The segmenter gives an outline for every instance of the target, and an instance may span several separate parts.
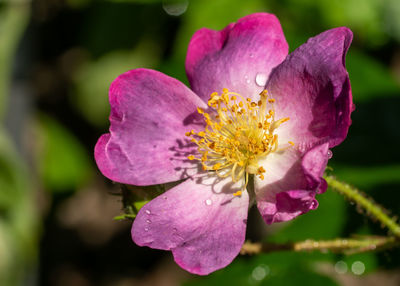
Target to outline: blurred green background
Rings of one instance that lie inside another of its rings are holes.
[[[207,277],[190,275],[176,266],[170,253],[138,247],[130,241],[130,221],[113,221],[113,217],[122,213],[121,196],[111,196],[120,190],[100,174],[93,160],[93,149],[97,138],[108,129],[108,87],[115,77],[127,70],[140,67],[157,69],[186,83],[184,64],[187,46],[191,36],[197,29],[204,27],[219,29],[247,14],[263,11],[276,14],[280,20],[291,51],[312,36],[332,27],[347,26],[354,31],[354,40],[347,57],[347,65],[350,76],[356,108],[348,137],[345,142],[333,150],[333,157],[329,163],[331,170],[337,177],[358,187],[396,214],[400,213],[400,0],[337,0],[325,1],[303,0],[201,0],[179,1],[112,0],[106,1],[82,0],[0,1],[0,114],[2,122],[0,129],[0,285],[102,285],[106,286],[153,285],[400,285],[400,253],[398,249],[348,256],[308,253],[273,253],[250,257],[238,257],[230,266]],[[291,222],[266,227],[254,208],[250,212],[247,237],[255,241],[285,242],[310,238],[321,239],[367,234],[385,235],[379,225],[367,219],[337,194],[329,190],[319,197],[320,208]]]

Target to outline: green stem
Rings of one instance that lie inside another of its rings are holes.
[[[379,221],[385,226],[398,238],[400,238],[400,226],[396,223],[394,219],[388,216],[382,208],[375,203],[372,199],[365,197],[361,192],[345,183],[341,182],[337,180],[332,176],[324,176],[325,179],[330,187],[339,193],[345,196],[349,199],[353,201],[368,212],[371,216],[375,218]]]
[[[277,251],[294,251],[298,252],[305,251],[316,251],[325,252],[329,251],[337,253],[351,254],[388,248],[399,245],[399,242],[396,237],[391,236],[387,237],[376,237],[372,236],[358,239],[354,238],[339,238],[331,240],[313,240],[309,239],[304,241],[300,241],[291,243],[276,244],[272,243],[252,243],[248,241],[244,243],[241,250],[241,254],[250,254],[267,253]]]
[[[349,238],[341,238],[330,240],[308,240],[300,242],[295,242],[293,245],[293,249],[296,251],[310,251],[314,250],[338,252],[342,252],[346,253],[351,252],[353,253],[366,251],[371,250],[376,250],[377,248],[393,246],[397,244],[396,237],[372,237],[370,238],[359,239]]]

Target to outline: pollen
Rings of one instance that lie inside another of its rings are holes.
[[[188,156],[188,160],[198,160],[202,166],[203,170],[208,170],[216,173],[219,177],[223,178],[231,176],[234,183],[244,179],[244,185],[243,189],[234,193],[233,196],[241,196],[242,192],[246,189],[250,175],[254,175],[263,180],[267,174],[263,166],[259,166],[259,161],[270,154],[279,150],[277,129],[291,118],[287,117],[276,119],[274,107],[275,100],[268,94],[267,90],[263,90],[260,94],[260,100],[255,102],[250,98],[245,98],[240,94],[223,89],[222,93],[213,92],[208,100],[209,112],[201,108],[197,108],[198,113],[202,115],[206,124],[204,130],[197,132],[192,131],[186,132],[186,136],[192,137],[191,141],[197,144],[200,156],[197,158],[193,155]],[[293,146],[294,142],[290,141],[288,143]]]
[[[232,195],[235,196],[241,196],[242,192],[242,190],[241,192],[240,190],[236,192]]]

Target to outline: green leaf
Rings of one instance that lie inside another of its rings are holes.
[[[75,90],[71,97],[74,105],[89,122],[96,126],[103,127],[108,126],[108,117],[110,110],[108,99],[108,92],[110,85],[115,78],[126,71],[142,67],[150,68],[154,66],[158,59],[158,49],[156,43],[146,41],[142,41],[140,45],[133,51],[114,51],[109,53],[94,61],[89,61],[82,65],[74,77]]]
[[[0,223],[0,285],[22,285],[23,281],[27,276],[28,270],[31,269],[36,261],[37,255],[39,231],[39,221],[36,207],[35,194],[32,190],[28,180],[28,172],[22,160],[18,155],[4,130],[0,129]]]
[[[3,129],[0,129],[0,191],[0,214],[5,214],[8,209],[12,208],[14,203],[20,200],[23,196],[25,185],[24,171],[20,163],[20,158],[16,155],[15,151],[10,142],[7,135]]]
[[[50,117],[42,114],[39,118],[38,127],[40,134],[39,154],[40,158],[39,162],[39,170],[47,190],[54,192],[58,192],[71,191],[76,189],[88,180],[92,170],[89,155],[77,138],[73,135],[59,123]]]

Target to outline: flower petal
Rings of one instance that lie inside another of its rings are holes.
[[[172,250],[176,262],[183,268],[195,274],[205,275],[229,264],[238,254],[244,241],[249,200],[247,192],[243,192],[241,197],[234,197],[233,192],[237,191],[240,185],[233,185],[230,178],[225,179],[213,178],[211,182],[205,182],[201,177],[195,180],[189,179],[146,204],[139,212],[132,226],[132,238],[136,244],[157,249]]]
[[[204,28],[196,32],[191,39],[188,49],[186,61],[186,70],[192,89],[204,100],[208,100],[211,92],[222,92],[223,87],[247,97],[257,97],[264,87],[272,68],[282,62],[288,53],[288,46],[282,31],[279,21],[274,15],[265,13],[255,13],[240,19],[235,23],[229,25],[221,31],[216,31]]]
[[[109,133],[100,137],[95,148],[95,159],[100,170],[109,179],[123,183],[137,185],[147,185],[158,184],[182,179],[197,171],[197,165],[187,159],[188,155],[196,151],[196,146],[184,135],[188,130],[203,128],[203,121],[195,111],[197,106],[205,107],[204,102],[189,89],[179,81],[156,71],[144,69],[136,69],[120,75],[112,84],[109,92],[111,108],[110,120],[111,124]]]
[[[279,128],[281,138],[293,141],[306,150],[317,144],[329,141],[329,147],[337,146],[346,136],[351,122],[350,115],[353,110],[352,96],[348,74],[345,67],[345,56],[352,39],[352,33],[348,28],[342,27],[324,32],[309,40],[288,56],[284,62],[274,69],[267,84],[267,90],[276,100],[275,110],[277,118],[289,117],[291,119]]]
[[[324,191],[326,187],[325,181],[321,178],[326,166],[328,159],[328,142],[314,147],[302,156],[302,153],[293,148],[288,149],[282,153],[273,153],[268,156],[262,164],[266,171],[264,180],[255,179],[255,186],[258,208],[265,221],[269,224],[277,222],[290,220],[297,216],[317,207],[318,203],[315,199],[315,195],[318,191]]]

